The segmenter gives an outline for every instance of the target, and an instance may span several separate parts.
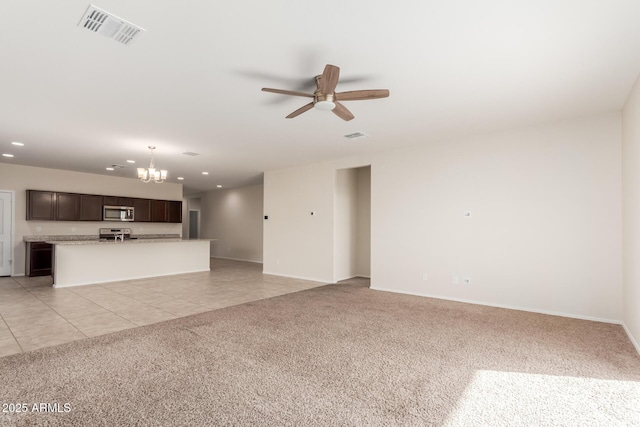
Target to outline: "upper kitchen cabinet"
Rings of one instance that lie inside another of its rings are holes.
[[[130,207],[134,206],[134,199],[130,198],[123,197],[109,196],[105,196],[103,197],[104,201],[104,205],[111,206],[121,206]]]
[[[151,200],[151,222],[161,222],[182,223],[182,201]]]
[[[157,222],[182,223],[182,201],[174,201],[146,199],[59,192],[32,190],[27,190],[27,220],[72,221],[103,221],[103,206],[125,206],[134,208],[134,222]]]
[[[27,220],[55,220],[56,193],[48,191],[27,190]]]
[[[80,194],[80,215],[79,220],[84,221],[103,221],[103,196],[96,195],[92,195]]]
[[[168,222],[167,201],[163,200],[151,200],[151,222]]]
[[[173,223],[182,223],[182,201],[168,201],[168,222]]]
[[[134,215],[134,222],[151,222],[151,200],[147,199],[133,199]]]
[[[62,221],[77,221],[80,216],[80,194],[72,193],[56,193],[56,199],[55,220]]]

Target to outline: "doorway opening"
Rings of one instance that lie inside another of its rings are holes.
[[[189,239],[199,239],[200,233],[200,210],[189,210]]]
[[[357,280],[368,285],[371,274],[371,166],[336,170],[334,196],[334,282],[342,281],[357,278],[368,279],[366,280]]]
[[[13,211],[14,199],[14,192],[7,190],[0,190],[0,276],[12,276],[13,242],[14,210]]]

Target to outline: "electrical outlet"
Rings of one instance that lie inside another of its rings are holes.
[[[459,283],[459,276],[458,276],[454,274],[452,277],[452,284],[454,285],[458,285]]]
[[[422,277],[424,281],[427,281],[428,280],[428,276],[427,273],[423,273],[423,277]]]
[[[471,278],[467,276],[464,276],[462,280],[462,282],[463,284],[468,286],[471,285]]]

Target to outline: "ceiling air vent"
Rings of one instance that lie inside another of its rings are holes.
[[[181,154],[189,156],[195,156],[199,155],[199,153],[191,152],[184,152]]]
[[[368,137],[368,135],[362,132],[355,132],[351,133],[344,135],[344,137],[351,140],[353,139],[364,138]]]
[[[105,36],[125,45],[131,44],[138,35],[145,30],[129,22],[102,10],[91,4],[78,25],[91,31]]]

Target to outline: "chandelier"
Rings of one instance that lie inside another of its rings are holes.
[[[153,151],[157,147],[153,146],[147,146],[151,151],[151,158],[149,168],[137,168],[138,176],[144,183],[154,182],[155,183],[163,183],[167,177],[167,170],[157,170],[154,165]]]

